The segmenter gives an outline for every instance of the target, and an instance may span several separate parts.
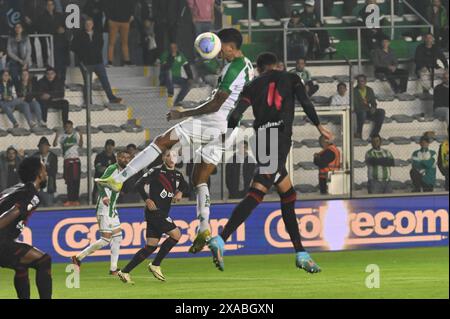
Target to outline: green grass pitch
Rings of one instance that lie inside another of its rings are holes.
[[[214,268],[210,258],[181,258],[167,259],[162,265],[167,279],[166,283],[159,282],[151,276],[146,269],[146,264],[141,264],[132,274],[137,285],[131,286],[121,283],[119,279],[108,275],[109,263],[84,263],[81,273],[80,289],[69,289],[65,287],[66,277],[65,264],[55,264],[53,269],[54,291],[54,298],[105,298],[109,299],[144,298],[195,298],[223,298],[227,299],[240,298],[286,298],[290,299],[313,298],[449,298],[449,252],[448,247],[434,248],[331,252],[312,254],[323,269],[323,273],[311,275],[294,268],[294,255],[279,255],[232,257],[226,257],[226,270],[223,274]],[[0,269],[0,298],[16,298],[12,282],[13,271]],[[367,275],[366,268],[370,264],[377,264],[380,270],[380,289],[368,289],[365,284]],[[36,299],[37,295],[34,283],[34,273],[31,272],[32,297]],[[127,261],[121,261],[120,265],[124,265]]]

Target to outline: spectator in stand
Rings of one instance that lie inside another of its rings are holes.
[[[357,5],[357,0],[344,0],[343,11],[343,16],[353,16],[353,10]],[[330,16],[332,15],[332,11],[334,4],[337,0],[324,0],[323,4],[324,8],[324,16]]]
[[[366,0],[366,4],[360,11],[358,17],[359,26],[363,26],[367,28],[362,29],[361,35],[362,37],[362,47],[364,55],[369,56],[372,52],[372,51],[381,47],[382,40],[386,38],[386,36],[381,28],[377,28],[370,26],[366,25],[367,18],[372,14],[372,10],[366,11],[368,5],[377,5],[377,0]]]
[[[8,1],[6,0],[0,0],[0,35],[8,35],[10,28],[9,23],[8,25],[7,12],[10,10]]]
[[[95,73],[98,77],[103,88],[111,104],[112,103],[118,103],[122,102],[122,99],[117,97],[113,94],[112,90],[103,61],[102,56],[103,39],[101,33],[94,28],[94,22],[92,18],[88,17],[85,22],[84,30],[81,31],[76,34],[72,42],[72,50],[78,58],[79,62],[84,64],[90,74]],[[85,72],[81,72],[84,78],[84,84],[87,80]],[[84,91],[84,98],[86,103],[87,92]]]
[[[14,128],[19,128],[19,125],[13,113],[16,109],[23,113],[27,121],[30,128],[36,127],[36,123],[32,121],[32,116],[29,105],[19,98],[13,96],[13,83],[10,76],[9,71],[4,70],[1,77],[0,82],[0,107],[7,116],[13,125]]]
[[[277,69],[278,71],[282,71],[285,72],[287,70],[286,67],[285,63],[281,61],[280,60],[277,64],[276,70]]]
[[[171,43],[169,50],[164,52],[161,56],[160,84],[166,86],[168,92],[169,100],[173,100],[174,90],[174,84],[179,85],[181,89],[174,103],[176,107],[182,102],[189,92],[193,81],[193,74],[190,65],[185,56],[178,48],[177,43]],[[183,68],[188,78],[182,77],[182,70]]]
[[[434,92],[433,100],[434,100],[433,106],[434,110],[434,116],[441,120],[445,120],[448,128],[449,124],[449,71],[447,70],[443,73],[442,83],[435,87]]]
[[[380,133],[385,117],[385,110],[379,109],[377,103],[375,95],[373,89],[367,86],[367,77],[364,75],[359,75],[357,78],[358,83],[354,90],[353,97],[354,95],[354,107],[357,119],[357,127],[356,131],[355,138],[360,139],[362,138],[363,127],[367,119],[368,119],[374,122],[374,126],[370,136],[376,136]]]
[[[48,109],[50,108],[60,110],[62,111],[62,123],[66,123],[69,118],[69,102],[64,99],[65,93],[65,87],[63,82],[57,77],[56,72],[54,68],[49,67],[46,71],[46,75],[38,82],[39,91],[39,95],[38,100],[41,106],[42,112],[42,116],[43,122],[45,126],[47,125]]]
[[[134,0],[125,1],[123,0],[109,0],[105,2],[106,6],[106,13],[108,21],[109,29],[108,58],[108,64],[112,66],[114,58],[114,52],[117,34],[120,33],[121,48],[122,54],[122,60],[124,65],[131,65],[128,42],[129,38],[130,23],[133,21],[134,17],[133,17],[135,2]]]
[[[80,206],[79,197],[81,174],[81,164],[79,152],[79,148],[83,148],[83,139],[82,134],[74,130],[73,122],[69,121],[64,123],[64,132],[61,136],[57,131],[53,144],[54,147],[60,145],[63,153],[64,163],[64,177],[67,187],[67,200],[63,205],[65,207],[76,206]]]
[[[3,26],[2,25],[2,20],[0,17],[0,72],[7,68],[7,44],[8,40],[1,36],[4,36],[6,32],[6,29],[1,29],[5,27]]]
[[[85,5],[83,9],[83,13],[85,14],[85,18],[90,17],[94,20],[94,27],[96,31],[102,35],[103,39],[102,54],[103,60],[103,64],[107,66],[108,60],[108,41],[109,37],[108,30],[108,21],[106,20],[105,5],[105,0],[88,0]]]
[[[50,143],[46,137],[42,137],[39,142],[38,147],[38,152],[32,155],[35,157],[40,158],[41,162],[46,166],[48,176],[48,180],[46,188],[40,190],[39,195],[43,207],[50,207],[54,205],[55,196],[56,190],[56,182],[58,166],[58,159],[56,155],[50,150]]]
[[[196,36],[200,34],[205,32],[209,32],[213,30],[214,16],[214,10],[215,0],[187,0],[187,3],[191,11],[192,16],[195,29]]]
[[[435,151],[428,149],[431,142],[431,137],[426,134],[421,137],[420,142],[421,149],[416,151],[412,154],[412,169],[410,172],[411,179],[413,184],[413,193],[422,192],[433,192],[435,186],[436,180],[436,173],[437,155]]]
[[[28,70],[23,70],[21,76],[20,82],[19,89],[17,93],[19,99],[21,99],[24,103],[28,104],[30,111],[35,114],[36,119],[35,124],[36,122],[38,126],[43,127],[44,125],[42,117],[42,112],[41,107],[39,103],[36,98],[38,95],[38,85],[36,77],[31,77]]]
[[[229,194],[229,199],[239,199],[243,198],[248,191],[250,187],[254,174],[256,167],[256,160],[250,156],[248,142],[244,141],[246,142],[237,144],[242,147],[240,151],[234,154],[231,160],[226,165],[226,183]]]
[[[94,163],[95,173],[93,178],[98,178],[102,177],[107,168],[112,164],[116,163],[115,148],[115,144],[114,140],[108,139],[105,143],[104,150],[96,156]],[[96,203],[97,199],[97,195],[98,191],[96,182],[94,184],[93,195],[93,202]]]
[[[176,42],[176,37],[177,33],[178,25],[183,7],[181,1],[177,0],[153,0],[152,3],[153,19],[155,22],[155,39],[157,44],[158,50],[158,57],[168,48],[170,43]]]
[[[19,87],[20,75],[23,69],[28,69],[31,65],[31,58],[32,52],[30,39],[24,31],[21,23],[15,25],[14,29],[14,33],[8,38],[7,51],[9,59],[9,63],[8,68],[11,74],[14,85],[17,91]]]
[[[13,186],[20,183],[20,179],[18,175],[18,168],[24,157],[23,150],[17,151],[15,147],[11,146],[6,150],[6,154],[0,156],[0,185],[3,190]]]
[[[22,18],[25,30],[29,34],[35,34],[39,32],[39,19],[46,9],[46,1],[40,0],[25,0],[23,6]],[[37,56],[35,44],[35,39],[30,38],[32,50],[32,60],[35,64],[38,61]]]
[[[417,48],[415,54],[416,72],[422,86],[424,93],[433,94],[433,88],[434,78],[443,74],[448,68],[448,63],[446,58],[443,52],[434,42],[434,38],[432,34],[426,34],[424,37],[424,43],[420,44]],[[440,63],[439,65],[438,60]]]
[[[349,106],[350,104],[350,100],[348,92],[347,86],[344,82],[340,82],[337,87],[337,94],[331,97],[331,101],[330,105],[333,106]]]
[[[65,20],[63,14],[56,12],[55,8],[55,4],[54,0],[46,0],[46,9],[42,15],[38,19],[38,33],[45,34],[49,34],[55,36],[57,32],[59,26],[65,25]],[[49,66],[50,62],[49,58],[50,56],[48,39],[41,37],[40,39],[42,50],[42,56],[45,67]]]
[[[440,146],[439,150],[438,159],[438,166],[441,173],[445,178],[445,190],[449,192],[449,144],[448,137]]]
[[[92,18],[94,23],[94,28],[96,32],[102,33],[107,30],[107,29],[104,22],[105,18],[105,1],[103,0],[88,0],[83,8],[83,13],[87,16],[84,18]]]
[[[295,9],[296,10],[292,10],[290,19],[288,25],[289,29],[303,29],[301,30],[289,31],[287,41],[288,39],[288,59],[293,60],[299,57],[314,58],[315,42],[315,37],[314,33],[307,30],[304,24],[301,20],[301,15],[300,11]]]
[[[300,20],[306,28],[319,28],[324,26],[321,23],[320,19],[316,14],[314,8],[315,4],[315,0],[305,0],[305,10],[300,15]],[[313,31],[314,35],[314,41],[317,53],[319,58],[325,54],[335,53],[336,49],[331,46],[330,39],[328,31],[324,30],[319,30],[317,31]]]
[[[140,203],[141,199],[139,194],[135,192],[135,186],[137,182],[143,175],[145,170],[143,170],[133,176],[125,182],[121,191],[118,202],[121,203]],[[126,148],[127,153],[130,154],[131,158],[133,158],[140,152],[135,144],[129,144]]]
[[[406,92],[407,90],[409,75],[408,71],[400,68],[398,68],[398,60],[396,56],[394,51],[391,49],[390,44],[391,42],[389,38],[385,38],[382,42],[382,47],[374,50],[372,56],[373,61],[375,69],[375,74],[377,77],[386,78],[395,94],[402,93]]]
[[[44,13],[46,9],[47,5],[46,0],[25,0],[24,3],[22,15],[24,24],[26,30],[29,34],[33,34],[39,32],[39,19]]]
[[[448,51],[449,26],[448,17],[448,13],[446,9],[442,4],[441,0],[432,0],[430,5],[427,10],[427,20],[433,25],[434,29],[434,33],[436,40],[437,45],[442,48],[446,48]]]
[[[70,64],[70,43],[68,35],[64,26],[58,26],[56,34],[53,36],[54,46],[54,52],[55,70],[59,79],[65,84],[66,80],[66,76],[67,68]]]
[[[145,19],[143,23],[143,28],[141,34],[141,41],[143,49],[143,59],[144,65],[149,66],[154,66],[158,58],[158,49],[154,29],[154,21],[149,19]]]
[[[388,194],[392,193],[391,178],[391,167],[395,167],[395,161],[393,155],[389,150],[381,148],[382,142],[382,138],[378,135],[374,135],[371,140],[372,148],[365,154],[365,161],[368,168],[368,190],[369,194]]]
[[[305,85],[306,91],[309,97],[313,96],[319,89],[319,85],[315,84],[313,80],[312,79],[311,73],[306,69],[306,59],[304,58],[299,58],[296,63],[296,68],[290,71],[293,73],[296,73],[302,80]]]
[[[341,168],[341,153],[339,149],[330,141],[322,135],[319,139],[319,143],[322,148],[321,152],[314,154],[314,158],[313,162],[319,169],[319,182],[320,194],[324,195],[328,194],[328,187],[329,173]]]

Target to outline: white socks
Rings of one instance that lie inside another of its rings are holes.
[[[127,165],[125,169],[115,176],[115,180],[118,182],[124,182],[128,179],[142,170],[154,162],[160,155],[162,153],[158,146],[152,143],[140,153]]]
[[[200,221],[199,232],[203,232],[210,229],[209,223],[210,209],[211,201],[210,196],[209,189],[207,184],[201,184],[196,187],[197,203],[197,217]]]
[[[110,244],[111,239],[110,239],[102,237],[101,238],[81,252],[80,254],[76,256],[79,261],[81,261],[86,257],[90,255],[96,251]]]
[[[118,268],[118,263],[120,251],[121,242],[123,238],[121,233],[120,233],[113,235],[111,242],[111,266],[110,270],[115,272]]]

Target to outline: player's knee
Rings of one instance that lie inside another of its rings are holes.
[[[181,231],[178,229],[176,229],[170,236],[171,238],[177,242],[181,239]]]
[[[100,240],[100,244],[103,248],[104,247],[110,244],[111,242],[111,237],[106,237],[102,236]]]
[[[266,194],[267,193],[259,189],[252,187],[249,191],[247,195],[247,197],[253,198],[257,203],[261,203],[263,200]]]
[[[36,270],[49,270],[51,269],[52,259],[50,255],[46,254],[32,263],[30,264],[30,268],[32,268]]]
[[[287,192],[279,192],[280,197],[282,204],[286,204],[294,202],[297,200],[297,194],[294,188],[290,188]]]

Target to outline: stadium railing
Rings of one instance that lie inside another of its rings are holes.
[[[45,65],[53,66],[55,65],[54,52],[54,46],[53,35],[49,34],[29,34],[28,36],[30,39],[31,45],[33,49],[32,59],[32,63],[29,69],[32,72],[41,72],[45,71]],[[42,45],[44,42],[47,48],[48,57],[48,61],[43,61]],[[0,36],[0,38],[8,39],[8,36]]]

